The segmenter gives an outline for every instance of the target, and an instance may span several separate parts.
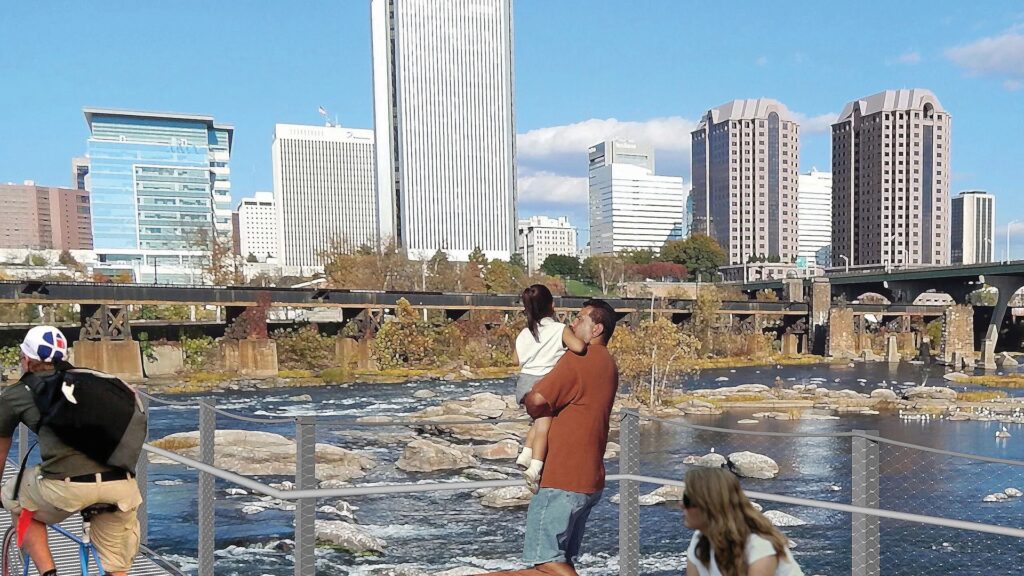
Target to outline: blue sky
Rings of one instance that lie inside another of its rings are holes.
[[[616,135],[653,142],[658,152],[658,172],[689,179],[689,132],[703,111],[735,98],[775,97],[803,118],[801,170],[830,168],[828,125],[846,102],[889,88],[925,87],[934,91],[953,118],[952,191],[980,188],[997,194],[1000,257],[1008,221],[1024,217],[1024,182],[1019,173],[1024,154],[1024,6],[1019,2],[862,2],[840,9],[822,2],[721,2],[519,0],[515,5],[516,109],[520,214],[568,215],[586,229],[586,146]],[[249,1],[178,0],[173,2],[9,0],[0,16],[0,182],[30,180],[51,185],[68,185],[71,157],[84,153],[87,130],[81,112],[83,105],[203,113],[236,126],[232,183],[235,200],[271,188],[270,146],[274,123],[318,123],[317,107],[323,105],[348,127],[373,127],[368,0]],[[1024,222],[1011,227],[1014,256],[1024,259]]]

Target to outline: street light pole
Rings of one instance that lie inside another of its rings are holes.
[[[1007,264],[1011,261],[1010,250],[1010,231],[1013,224],[1020,222],[1020,220],[1012,220],[1007,224],[1006,235],[1006,251],[1005,255]]]
[[[894,241],[897,235],[894,233],[887,238],[884,243],[890,246],[890,250],[889,254],[886,259],[885,264],[885,272],[889,273],[892,267],[894,267],[894,251],[895,253],[894,245]]]
[[[849,273],[849,260],[847,256],[840,253],[839,257],[844,261],[845,273]]]

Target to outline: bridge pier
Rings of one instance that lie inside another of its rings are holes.
[[[817,277],[812,280],[810,290],[810,304],[808,328],[808,344],[806,349],[812,354],[821,355],[826,355],[830,329],[831,291],[831,283],[827,278]]]
[[[1024,277],[1016,276],[994,276],[985,278],[985,284],[994,287],[998,290],[998,300],[993,308],[989,328],[986,334],[986,338],[991,339],[993,343],[993,352],[999,337],[999,333],[1008,308],[1010,300],[1017,291],[1024,287]]]
[[[942,361],[948,364],[953,364],[955,369],[962,369],[956,361],[962,359],[969,364],[973,364],[974,352],[973,307],[969,305],[955,305],[948,308],[943,316],[941,354]]]
[[[855,317],[852,308],[830,308],[825,352],[827,356],[843,359],[852,359],[859,355],[859,341],[854,329]]]
[[[128,381],[141,381],[144,377],[140,344],[132,339],[129,319],[126,307],[86,304],[81,306],[80,316],[82,320],[82,327],[79,340],[73,344],[71,353],[75,364],[112,374]]]

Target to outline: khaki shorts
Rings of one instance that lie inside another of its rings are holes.
[[[3,508],[18,514],[23,509],[34,511],[34,519],[49,524],[58,523],[84,508],[97,503],[117,504],[118,511],[99,514],[92,519],[90,525],[90,536],[98,552],[106,572],[127,572],[139,550],[140,528],[136,512],[142,501],[136,480],[130,479],[105,482],[84,483],[42,478],[38,466],[25,469],[17,501],[12,498],[16,475],[7,481],[0,490]]]

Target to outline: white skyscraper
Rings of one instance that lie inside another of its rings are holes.
[[[809,173],[799,175],[798,194],[798,217],[797,221],[798,235],[798,256],[805,258],[807,265],[825,266],[824,262],[817,261],[817,255],[822,248],[831,244],[832,219],[832,174],[812,169]]]
[[[519,220],[517,228],[517,250],[523,257],[529,273],[534,275],[549,255],[577,256],[578,252],[577,245],[577,228],[572,226],[566,217],[552,218],[544,216],[534,216],[527,219]]]
[[[392,237],[412,258],[428,257],[441,248],[454,260],[465,260],[475,247],[480,247],[489,258],[509,259],[516,242],[513,103],[512,0],[371,0],[371,14],[375,128],[378,146],[376,161],[379,221],[378,232],[382,238]]]
[[[284,266],[314,267],[322,265],[318,255],[335,242],[343,242],[353,247],[376,242],[377,208],[374,181],[374,131],[331,126],[310,126],[277,124],[272,148],[274,200],[276,204],[279,248],[278,253]]]
[[[995,197],[983,191],[972,190],[962,192],[951,200],[951,264],[972,264],[994,261],[995,225]]]
[[[277,213],[273,192],[256,192],[253,198],[246,198],[242,199],[238,208],[239,226],[240,254],[243,258],[248,258],[251,254],[261,262],[269,258],[277,258],[279,249],[278,238]]]
[[[682,235],[685,196],[681,177],[655,175],[654,151],[650,146],[622,140],[599,143],[589,149],[589,176],[590,246],[592,255],[610,254],[629,249],[653,249],[657,252],[667,240],[680,239]]]

